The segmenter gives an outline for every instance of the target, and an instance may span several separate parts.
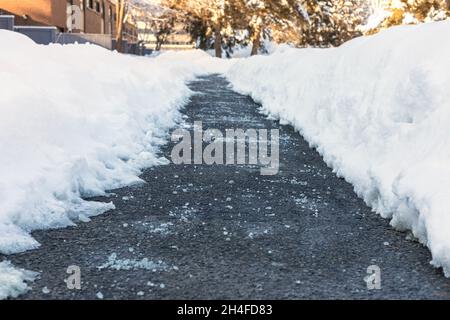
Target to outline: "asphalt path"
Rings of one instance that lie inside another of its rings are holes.
[[[254,129],[280,129],[280,166],[278,175],[262,176],[258,165],[176,165],[172,163],[148,169],[141,176],[147,183],[112,191],[114,195],[94,200],[115,202],[116,209],[71,228],[33,232],[33,236],[43,245],[38,249],[6,257],[17,266],[40,272],[40,277],[21,299],[303,299],[347,299],[450,298],[450,281],[429,264],[431,257],[428,250],[406,234],[393,230],[387,221],[372,212],[355,194],[351,185],[336,176],[319,155],[293,128],[268,119],[258,111],[259,106],[248,97],[232,92],[226,80],[218,76],[208,76],[191,83],[191,88],[197,92],[183,111],[185,122],[179,125],[191,131],[194,121],[202,121],[204,129],[213,128],[223,131],[231,128]],[[64,281],[69,275],[65,272],[70,265],[80,266],[81,290],[69,290]],[[369,290],[364,280],[369,266],[379,266],[381,273],[381,289]],[[175,143],[171,142],[160,151],[168,160]]]

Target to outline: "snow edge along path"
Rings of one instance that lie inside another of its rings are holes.
[[[446,276],[450,276],[450,93],[447,86],[450,82],[450,20],[416,26],[396,27],[370,37],[362,37],[351,41],[338,48],[324,49],[297,49],[282,47],[272,56],[259,56],[239,61],[226,74],[235,91],[249,95],[263,106],[262,111],[286,124],[292,125],[320,152],[326,162],[337,174],[353,184],[356,193],[382,217],[391,219],[391,226],[403,231],[409,230],[430,249],[433,259],[431,263],[437,267],[442,267]]]
[[[0,300],[3,300],[9,297],[15,298],[29,290],[30,288],[27,283],[34,281],[38,274],[38,273],[22,269],[16,268],[8,261],[0,262]]]
[[[230,63],[217,61],[201,51],[162,54],[156,58],[139,57],[124,55],[109,51],[94,45],[38,45],[26,37],[17,33],[0,30],[0,42],[5,44],[0,52],[0,148],[2,155],[0,162],[0,253],[10,254],[36,248],[40,245],[29,233],[34,230],[64,227],[74,225],[75,220],[87,221],[86,217],[98,215],[115,207],[112,203],[107,204],[87,201],[83,197],[105,195],[108,190],[140,182],[139,174],[143,168],[168,162],[157,156],[158,147],[166,141],[169,129],[180,121],[179,108],[185,105],[192,93],[185,83],[199,75],[224,72]]]

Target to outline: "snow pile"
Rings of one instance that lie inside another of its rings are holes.
[[[179,118],[178,108],[184,104],[191,93],[185,82],[197,75],[212,72],[224,72],[227,65],[214,62],[207,54],[195,51],[178,54],[172,53],[154,59],[122,55],[93,45],[60,45],[40,46],[18,33],[0,30],[0,66],[0,149],[2,153],[0,160],[0,253],[10,254],[38,247],[38,243],[29,234],[32,230],[69,226],[80,217],[84,220],[114,207],[112,203],[108,204],[85,201],[82,197],[104,195],[106,190],[140,182],[138,176],[142,168],[167,162],[156,155],[159,146],[165,141],[168,130]]]
[[[29,290],[29,288],[26,282],[34,281],[38,274],[37,273],[21,269],[15,269],[9,261],[4,261],[0,263],[0,300],[6,299],[7,297],[11,297],[15,298]]]
[[[237,91],[248,94],[261,103],[265,112],[295,127],[323,156],[326,162],[341,176],[354,185],[355,191],[377,212],[386,218],[390,218],[393,226],[401,230],[409,230],[431,249],[434,265],[444,267],[445,274],[450,277],[450,37],[450,21],[414,26],[396,27],[375,36],[358,38],[338,48],[328,49],[291,49],[284,47],[271,56],[257,57],[240,61],[233,66],[227,75]]]

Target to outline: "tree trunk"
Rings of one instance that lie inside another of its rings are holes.
[[[199,40],[199,49],[202,50],[206,51],[207,49],[207,40],[206,36],[200,36],[198,42]]]
[[[216,25],[215,28],[215,42],[214,46],[215,50],[215,56],[218,58],[222,58],[222,42],[221,27],[220,25]]]
[[[203,26],[200,27],[199,35],[197,39],[197,40],[199,43],[199,49],[206,51],[208,49],[207,44],[208,46],[208,40],[209,40],[211,36],[211,29],[205,26],[206,24],[207,23],[203,22]]]
[[[116,6],[116,17],[117,21],[116,22],[116,44],[115,48],[118,52],[122,52],[123,50],[123,27],[124,23],[125,7],[125,0],[118,0]]]
[[[253,37],[252,46],[251,56],[257,55],[261,45],[261,38],[262,28],[257,28],[254,33]]]
[[[162,46],[162,42],[160,38],[159,40],[158,36],[157,39],[156,44],[155,51],[160,51]]]

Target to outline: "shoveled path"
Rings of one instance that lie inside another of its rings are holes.
[[[117,209],[72,228],[32,233],[42,245],[40,249],[7,257],[17,266],[41,272],[41,278],[32,285],[33,289],[20,298],[31,299],[96,299],[99,292],[107,299],[220,299],[374,298],[450,298],[450,281],[428,263],[432,259],[427,249],[391,228],[387,221],[374,214],[354,193],[351,185],[336,177],[323,161],[318,153],[310,148],[303,138],[291,128],[267,119],[258,112],[258,106],[250,98],[230,91],[227,81],[217,76],[209,76],[192,83],[191,88],[198,92],[185,109],[185,127],[192,126],[193,120],[202,120],[204,129],[249,128],[280,128],[280,173],[273,176],[261,176],[258,166],[165,165],[146,170],[142,176],[147,184],[115,190],[112,197],[99,200],[115,202]],[[68,265],[77,265],[81,268],[82,290],[68,290],[64,282]],[[368,290],[364,278],[369,265],[377,265],[381,268],[382,290]],[[173,143],[161,150],[169,160]],[[130,259],[131,270],[124,270],[124,259]],[[112,254],[112,264],[106,265]]]

